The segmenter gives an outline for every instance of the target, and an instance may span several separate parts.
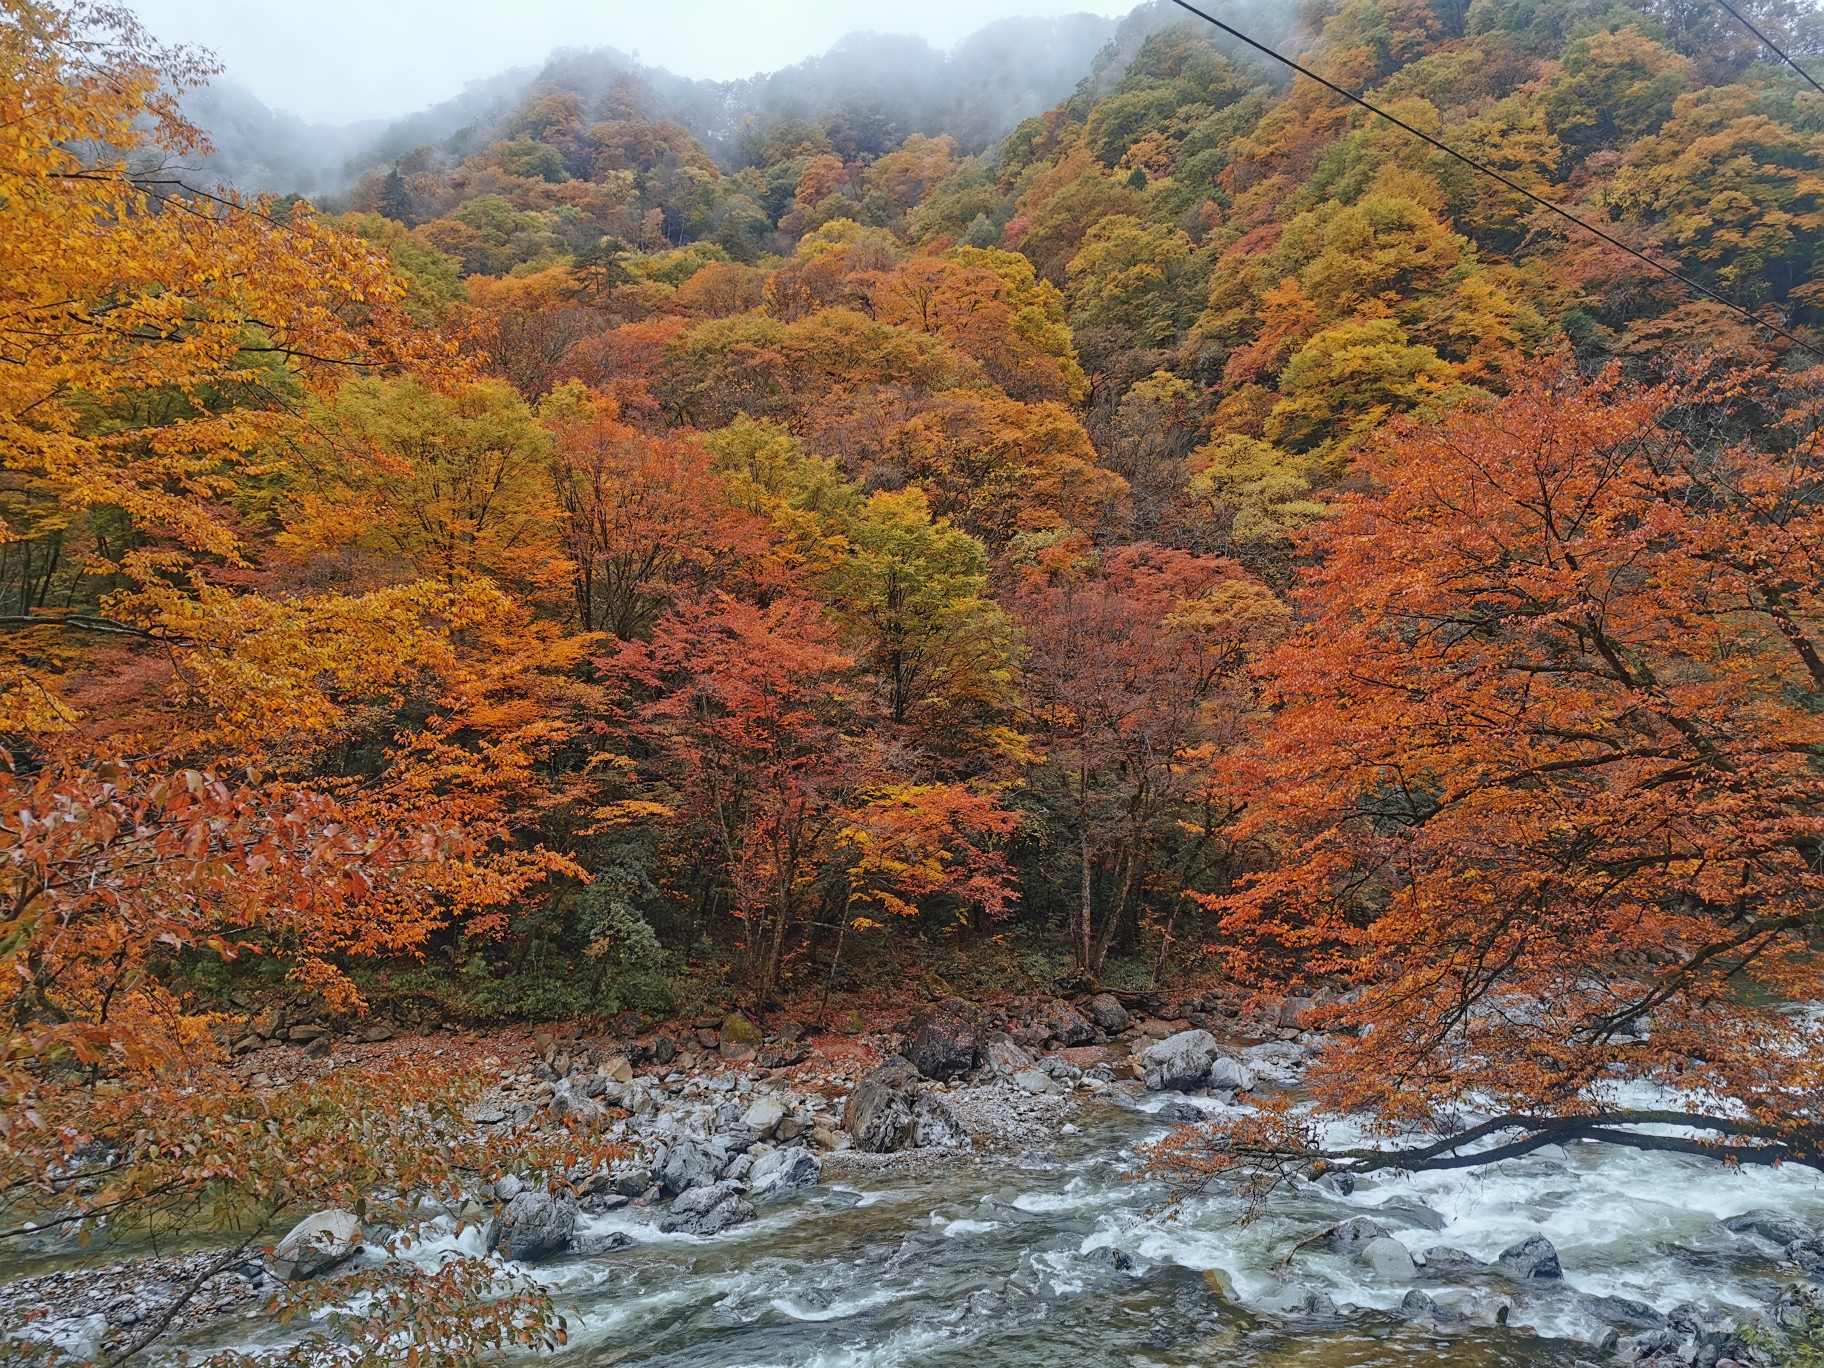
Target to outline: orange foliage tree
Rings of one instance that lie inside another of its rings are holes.
[[[233,1233],[219,1272],[300,1209],[345,1204],[409,1228],[419,1195],[458,1196],[504,1165],[551,1182],[610,1152],[587,1135],[472,1137],[462,1112],[479,1097],[480,1079],[459,1071],[344,1069],[327,1082],[252,1091],[231,1073],[214,1029],[229,1024],[176,986],[203,963],[270,955],[334,1010],[361,1010],[345,966],[361,957],[411,955],[455,915],[495,909],[558,865],[547,853],[512,846],[507,809],[524,807],[533,768],[559,734],[538,695],[565,655],[520,609],[482,580],[341,594],[271,594],[273,569],[250,553],[245,514],[282,474],[281,453],[310,429],[306,399],[359,370],[417,369],[433,384],[447,379],[448,347],[413,330],[385,255],[298,205],[289,209],[186,187],[166,163],[203,145],[176,112],[179,93],[205,73],[187,54],[155,48],[125,10],[4,0],[0,12],[0,445],[7,544],[85,540],[115,591],[72,610],[28,600],[0,626],[0,724],[8,750],[0,827],[0,1242],[55,1223],[125,1236],[204,1227]],[[556,1342],[562,1324],[542,1291],[497,1288],[473,1265],[450,1270],[421,1342],[420,1362],[453,1361],[450,1348]],[[303,783],[322,752],[410,702],[424,723],[361,737],[386,756],[380,773]],[[202,1285],[200,1277],[119,1351],[115,1361],[146,1349]],[[70,650],[71,632],[128,644],[129,654]],[[375,1276],[417,1279],[397,1263]]]
[[[1339,979],[1355,990],[1314,1015],[1336,1034],[1309,1078],[1320,1112],[1361,1112],[1382,1132],[1374,1146],[1327,1154],[1308,1122],[1272,1109],[1231,1135],[1184,1132],[1154,1154],[1163,1169],[1194,1178],[1254,1165],[1270,1181],[1314,1161],[1355,1169],[1461,1167],[1578,1138],[1748,1162],[1824,1164],[1824,1093],[1813,1029],[1779,1004],[1815,996],[1824,822],[1818,766],[1824,739],[1823,465],[1809,405],[1759,449],[1729,442],[1730,424],[1766,425],[1737,382],[1697,395],[1584,380],[1558,364],[1507,397],[1397,427],[1366,464],[1380,489],[1344,499],[1338,518],[1309,535],[1323,563],[1302,599],[1310,622],[1262,667],[1279,700],[1249,832],[1275,859],[1221,907],[1243,971],[1280,982]],[[1696,1137],[1648,1128],[1664,1121],[1696,1130]]]

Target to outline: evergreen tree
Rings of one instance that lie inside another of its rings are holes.
[[[379,212],[386,217],[410,227],[413,221],[411,197],[400,169],[396,164],[387,174],[382,183],[378,204]]]

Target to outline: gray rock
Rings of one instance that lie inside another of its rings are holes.
[[[667,1216],[660,1221],[659,1230],[668,1233],[685,1233],[703,1236],[713,1235],[753,1218],[756,1209],[743,1195],[739,1185],[732,1182],[724,1182],[705,1187],[692,1189],[678,1197],[670,1206]]]
[[[1334,1317],[1339,1313],[1333,1299],[1326,1291],[1300,1284],[1265,1299],[1261,1303],[1263,1309],[1276,1314],[1290,1316]]]
[[[1210,1087],[1227,1091],[1249,1091],[1255,1087],[1257,1079],[1253,1071],[1235,1059],[1225,1056],[1218,1056],[1210,1065],[1208,1082]]]
[[[1314,999],[1295,997],[1288,997],[1280,1002],[1276,1015],[1276,1024],[1283,1028],[1297,1028],[1303,1024],[1301,1020],[1304,1013],[1318,1005]]]
[[[1158,1119],[1169,1124],[1193,1124],[1200,1123],[1206,1119],[1206,1115],[1202,1109],[1191,1103],[1173,1100],[1167,1102],[1154,1114]]]
[[[1046,1028],[1048,1035],[1067,1048],[1090,1044],[1096,1039],[1096,1027],[1071,1004],[1058,999],[1047,1007],[1038,1023]]]
[[[1803,1332],[1824,1310],[1824,1299],[1815,1289],[1788,1282],[1768,1305],[1768,1314],[1772,1324],[1781,1330],[1789,1332]]]
[[[1376,1207],[1375,1211],[1378,1216],[1434,1233],[1442,1231],[1447,1223],[1445,1216],[1420,1202],[1407,1198],[1395,1198]]]
[[[1552,1244],[1542,1236],[1535,1235],[1501,1252],[1496,1261],[1496,1268],[1506,1276],[1518,1280],[1547,1280],[1561,1278],[1562,1271],[1557,1252]]]
[[[661,1188],[669,1195],[715,1183],[731,1159],[727,1144],[719,1139],[701,1140],[681,1136],[669,1145],[663,1165],[656,1170],[654,1175]]]
[[[1458,1315],[1440,1304],[1427,1293],[1415,1288],[1407,1292],[1398,1309],[1399,1314],[1406,1319],[1427,1320],[1441,1324],[1448,1324],[1461,1319]]]
[[[1670,1324],[1667,1316],[1647,1304],[1618,1296],[1583,1295],[1579,1298],[1580,1304],[1590,1314],[1607,1325],[1623,1330],[1634,1331],[1654,1330]]]
[[[605,1114],[602,1106],[588,1096],[587,1091],[578,1081],[566,1077],[556,1083],[548,1105],[553,1116],[557,1119],[573,1118],[582,1122],[599,1122]]]
[[[998,1033],[990,1038],[983,1052],[983,1062],[997,1076],[1010,1078],[1031,1067],[1034,1063],[1033,1056],[1005,1035]]]
[[[868,1074],[853,1090],[845,1107],[843,1123],[859,1150],[884,1154],[902,1148],[911,1140],[913,1127],[911,1091],[915,1076],[914,1067],[903,1060],[893,1059],[882,1064]]]
[[[1733,1314],[1713,1305],[1682,1303],[1667,1313],[1671,1328],[1690,1340],[1690,1346],[1695,1352],[1694,1362],[1704,1368],[1710,1368],[1723,1358],[1741,1358],[1750,1352],[1741,1338],[1742,1327]]]
[[[495,1223],[489,1241],[490,1249],[498,1248],[517,1260],[531,1260],[563,1252],[574,1238],[579,1208],[574,1198],[539,1189],[530,1189],[521,1192],[509,1201]]]
[[[1724,1229],[1739,1235],[1751,1235],[1782,1247],[1797,1243],[1810,1243],[1815,1237],[1815,1232],[1805,1223],[1785,1213],[1760,1208],[1721,1221]]]
[[[941,1099],[930,1093],[919,1093],[913,1105],[912,1143],[921,1148],[964,1149],[969,1146],[968,1136],[949,1108]]]
[[[786,1108],[782,1100],[776,1096],[768,1095],[756,1099],[741,1116],[739,1124],[752,1130],[760,1137],[771,1135],[785,1116]]]
[[[1411,1254],[1402,1242],[1390,1235],[1381,1235],[1363,1242],[1353,1251],[1358,1259],[1367,1266],[1377,1279],[1385,1281],[1407,1281],[1414,1275],[1415,1267]]]
[[[644,1194],[652,1185],[651,1173],[643,1166],[636,1163],[624,1163],[615,1166],[610,1175],[609,1184],[612,1191],[622,1197],[635,1198]]]
[[[1100,1246],[1087,1256],[1091,1262],[1108,1267],[1117,1272],[1132,1273],[1138,1268],[1134,1258],[1123,1250],[1113,1246]]]
[[[1368,1217],[1354,1217],[1340,1222],[1329,1231],[1325,1238],[1332,1247],[1345,1250],[1351,1250],[1372,1240],[1390,1235],[1388,1228]]]
[[[1630,1363],[1653,1359],[1660,1355],[1676,1354],[1681,1345],[1681,1337],[1677,1331],[1668,1327],[1619,1340],[1612,1350],[1616,1358],[1625,1363]]]
[[[950,1080],[965,1076],[975,1068],[979,1057],[981,1034],[980,1014],[973,1004],[959,998],[952,997],[941,1000],[921,1020],[906,1045],[907,1056],[920,1075],[935,1080]]]
[[[1444,1246],[1435,1246],[1422,1252],[1423,1268],[1427,1274],[1442,1277],[1458,1277],[1492,1272],[1492,1265],[1460,1249]]]
[[[573,1245],[574,1252],[583,1256],[598,1257],[635,1247],[636,1243],[631,1236],[620,1230],[600,1234],[584,1236],[576,1240]]]
[[[1306,1062],[1305,1047],[1293,1041],[1271,1041],[1248,1047],[1241,1051],[1241,1059],[1253,1066],[1265,1065],[1289,1068],[1302,1067]]]
[[[1786,1246],[1783,1252],[1786,1259],[1796,1264],[1805,1272],[1814,1276],[1824,1273],[1824,1241],[1813,1239],[1793,1242]]]
[[[93,1313],[88,1315],[39,1320],[6,1333],[6,1341],[56,1351],[54,1361],[60,1363],[70,1362],[93,1363],[103,1358],[103,1341],[109,1329],[109,1321],[103,1313]]]
[[[749,1195],[756,1200],[815,1185],[821,1180],[822,1159],[807,1149],[795,1146],[772,1151],[756,1160],[748,1177]]]
[[[1030,1068],[1013,1075],[1012,1083],[1023,1092],[1033,1095],[1041,1095],[1055,1090],[1051,1076],[1038,1068]]]
[[[354,1214],[345,1210],[326,1210],[312,1215],[299,1222],[261,1262],[268,1274],[282,1282],[312,1278],[341,1264],[354,1255],[362,1241],[360,1222]]]
[[[1109,1035],[1118,1034],[1127,1030],[1131,1023],[1130,1016],[1117,999],[1110,994],[1102,993],[1091,998],[1087,1005],[1087,1013],[1093,1024]]]
[[[1205,1030],[1187,1030],[1167,1037],[1146,1048],[1139,1056],[1147,1087],[1152,1090],[1190,1091],[1205,1086],[1209,1079],[1211,1066],[1221,1052],[1214,1037]]]

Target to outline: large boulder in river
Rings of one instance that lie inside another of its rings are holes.
[[[531,1260],[566,1251],[574,1238],[579,1208],[574,1198],[556,1195],[538,1187],[520,1192],[511,1199],[493,1225],[488,1245],[520,1260]]]
[[[1220,1054],[1220,1049],[1214,1037],[1207,1030],[1195,1029],[1171,1035],[1146,1048],[1139,1056],[1147,1087],[1152,1090],[1190,1091],[1206,1086],[1210,1079],[1211,1067]]]
[[[887,1153],[904,1147],[912,1137],[913,1123],[912,1097],[916,1076],[913,1066],[905,1060],[890,1059],[873,1070],[856,1085],[845,1107],[843,1121],[857,1148],[868,1152]]]
[[[1349,1218],[1338,1223],[1323,1234],[1324,1241],[1332,1247],[1345,1252],[1354,1252],[1373,1240],[1389,1236],[1391,1231],[1374,1219],[1365,1216]]]
[[[1814,1237],[1814,1232],[1807,1224],[1786,1213],[1764,1209],[1757,1209],[1721,1221],[1724,1229],[1734,1234],[1754,1236],[1782,1247],[1797,1243],[1810,1242]]]
[[[749,1175],[749,1194],[754,1200],[818,1184],[822,1173],[822,1160],[806,1148],[794,1146],[769,1152],[755,1161]]]
[[[927,1078],[946,1081],[963,1077],[976,1067],[981,1046],[982,1031],[980,1014],[974,1005],[960,998],[948,997],[935,1004],[918,1024],[907,1044],[907,1056],[918,1073]]]
[[[1460,1317],[1420,1289],[1415,1288],[1408,1291],[1397,1309],[1396,1314],[1407,1320],[1427,1321],[1438,1324],[1445,1324],[1457,1321]]]
[[[1495,1260],[1498,1271],[1515,1280],[1548,1280],[1561,1278],[1562,1270],[1556,1249],[1544,1236],[1534,1235],[1502,1251]]]
[[[1211,1062],[1207,1084],[1212,1088],[1231,1092],[1252,1090],[1257,1080],[1254,1071],[1230,1056],[1220,1055]]]
[[[1605,1324],[1624,1332],[1637,1332],[1657,1330],[1669,1324],[1668,1316],[1649,1305],[1636,1300],[1610,1295],[1578,1295],[1577,1303],[1586,1313]]]
[[[667,1233],[685,1233],[703,1236],[713,1235],[752,1218],[756,1209],[743,1195],[739,1183],[725,1181],[707,1187],[695,1188],[679,1196],[671,1205],[666,1216],[659,1223],[660,1231]]]
[[[1377,1280],[1405,1282],[1411,1279],[1416,1268],[1410,1253],[1402,1242],[1390,1235],[1381,1235],[1362,1242],[1354,1251],[1356,1258],[1371,1270]]]
[[[263,1267],[275,1280],[288,1281],[309,1279],[335,1267],[352,1257],[362,1242],[360,1220],[347,1210],[332,1209],[316,1213],[299,1222],[263,1259]]]
[[[1433,1246],[1421,1254],[1424,1270],[1428,1275],[1445,1278],[1467,1277],[1490,1272],[1492,1267],[1484,1261],[1458,1248],[1446,1246]]]

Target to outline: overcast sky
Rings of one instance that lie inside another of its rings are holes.
[[[1016,15],[1053,15],[1084,11],[1108,15],[1124,14],[1137,0],[909,0],[894,5],[878,0],[540,0],[128,0],[154,35],[165,41],[198,44],[212,49],[230,74],[270,105],[315,122],[404,115],[458,93],[467,82],[540,60],[556,47],[615,47],[682,75],[726,80],[772,70],[824,51],[845,33],[861,30],[917,33],[944,49],[995,19]]]

